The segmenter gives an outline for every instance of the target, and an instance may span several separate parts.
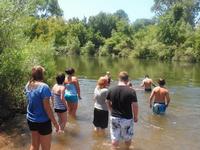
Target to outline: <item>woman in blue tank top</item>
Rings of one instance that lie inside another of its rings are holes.
[[[69,115],[75,118],[76,117],[76,113],[78,106],[78,99],[81,99],[80,93],[80,89],[79,85],[78,78],[74,76],[75,70],[73,68],[69,68],[65,71],[67,75],[65,78],[65,80],[64,84],[66,89],[65,90],[65,95],[64,95],[68,105],[68,111]]]

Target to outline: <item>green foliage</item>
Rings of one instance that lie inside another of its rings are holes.
[[[25,85],[30,78],[29,76],[31,69],[34,65],[43,65],[46,69],[46,80],[48,83],[52,83],[52,77],[55,72],[54,57],[54,52],[53,43],[48,38],[44,38],[40,35],[47,34],[40,31],[46,29],[44,25],[38,24],[41,28],[37,35],[37,38],[30,40],[31,35],[33,35],[31,31],[32,27],[31,25],[36,22],[36,18],[30,16],[33,12],[32,7],[28,7],[33,3],[28,3],[32,1],[16,1],[6,1],[0,2],[0,30],[1,34],[0,41],[0,82],[1,80],[0,89],[0,93],[1,105],[6,108],[11,109],[21,109],[25,108],[26,102],[24,98],[23,91]],[[48,36],[50,33],[48,30]]]
[[[103,56],[106,56],[110,54],[113,56],[127,57],[133,48],[133,43],[131,38],[127,37],[128,36],[124,34],[119,32],[113,32],[112,37],[106,40],[104,45],[100,48],[99,54]]]
[[[200,3],[199,0],[154,0],[154,4],[152,8],[153,11],[159,16],[161,16],[165,14],[173,9],[178,5],[179,5],[179,9],[177,13],[181,13],[184,14],[184,18],[186,22],[187,22],[191,25],[194,26],[196,22],[196,20],[200,20],[199,19]]]
[[[112,15],[116,16],[118,20],[120,20],[124,21],[128,23],[129,22],[129,18],[128,15],[124,10],[120,9],[121,10],[118,10]]]
[[[88,41],[85,45],[85,46],[81,48],[81,54],[92,55],[92,56],[95,55],[96,51],[95,49],[95,45],[90,41]]]
[[[136,32],[140,29],[143,29],[148,26],[151,25],[155,24],[155,19],[135,19],[137,20],[133,23],[133,27]]]
[[[198,14],[200,9],[199,5],[199,1],[193,0],[171,0],[167,1],[161,0],[155,0],[154,11],[160,15],[156,18],[150,19],[139,19],[131,24],[127,14],[123,10],[119,10],[112,14],[101,12],[95,16],[88,17],[82,20],[75,18],[70,19],[66,21],[62,18],[62,11],[59,6],[57,0],[40,0],[36,1],[28,0],[2,0],[0,3],[0,67],[0,99],[3,99],[1,103],[6,103],[11,108],[20,108],[26,106],[22,92],[24,85],[28,81],[30,69],[35,65],[41,65],[45,67],[46,71],[46,82],[50,84],[53,82],[52,78],[56,71],[54,58],[56,54],[65,55],[82,55],[95,56],[97,55],[104,56],[125,57],[150,58],[165,60],[172,60],[196,62],[200,62],[200,27],[195,23],[198,19]]]
[[[99,32],[101,36],[105,37],[106,38],[112,37],[111,36],[112,30],[115,29],[116,29],[116,23],[117,21],[115,16],[111,14],[108,14],[101,12],[97,15],[92,17],[89,17],[88,24],[88,26],[90,29],[91,27],[94,32]]]
[[[58,0],[38,0],[34,2],[35,6],[35,16],[42,17],[42,18],[46,18],[52,16],[62,16],[63,14],[63,12],[60,7],[58,3]]]
[[[67,43],[66,50],[67,48],[67,53],[71,55],[78,54],[80,54],[80,42],[78,38],[79,37],[72,37],[72,36],[67,39]]]

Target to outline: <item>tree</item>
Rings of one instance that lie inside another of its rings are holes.
[[[124,10],[120,9],[121,10],[117,10],[113,15],[117,17],[118,20],[122,20],[128,22],[129,22],[129,18],[128,15]]]
[[[197,22],[195,21],[199,21],[200,2],[199,0],[154,0],[154,4],[152,8],[152,12],[153,10],[158,16],[162,16],[163,15],[167,12],[171,10],[176,5],[182,6],[183,11],[185,16],[184,15],[186,22],[188,22],[194,26]]]
[[[133,24],[133,26],[136,32],[140,29],[144,29],[146,26],[155,24],[156,21],[154,17],[154,19],[147,19],[143,18],[145,19],[136,19],[136,20]]]
[[[40,17],[44,17],[46,18],[50,16],[63,16],[63,12],[59,5],[58,0],[37,0],[39,1],[35,1],[35,15]]]
[[[101,12],[97,15],[92,17],[89,17],[88,23],[88,27],[92,29],[94,33],[95,33],[99,32],[103,37],[107,38],[111,37],[112,30],[115,29],[116,29],[116,23],[117,21],[115,17],[111,14],[107,14],[103,12]]]
[[[94,55],[96,51],[95,50],[95,45],[90,41],[89,41],[84,45],[86,46],[82,47],[81,52],[83,54],[85,54],[93,56]]]

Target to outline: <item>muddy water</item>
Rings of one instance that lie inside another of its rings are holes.
[[[139,104],[139,122],[135,126],[135,134],[131,149],[140,150],[200,150],[200,83],[200,64],[174,63],[165,63],[153,61],[143,61],[123,59],[94,58],[72,57],[57,58],[58,71],[64,70],[66,66],[73,66],[77,71],[77,75],[80,79],[81,92],[82,98],[79,102],[78,115],[77,120],[73,120],[69,119],[67,125],[65,134],[59,134],[53,133],[52,150],[101,150],[110,149],[110,140],[109,129],[107,129],[105,135],[98,135],[93,132],[93,126],[92,122],[93,116],[93,105],[94,103],[92,99],[97,78],[102,75],[108,70],[112,73],[113,79],[112,86],[117,85],[117,73],[121,70],[127,70],[129,73],[134,87],[138,88],[144,75],[148,73],[153,80],[163,77],[166,78],[167,83],[166,87],[170,90],[171,102],[165,116],[155,116],[150,109],[147,101],[150,94],[138,89],[137,93]],[[10,149],[19,150],[28,149],[30,141],[30,136],[27,127],[24,115],[21,115],[10,121],[8,125],[5,125],[7,130],[0,131],[0,149]],[[119,145],[123,150],[123,142]]]

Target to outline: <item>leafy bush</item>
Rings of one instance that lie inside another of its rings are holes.
[[[85,46],[81,48],[81,54],[94,55],[96,53],[95,46],[91,41],[88,41],[85,45]]]

